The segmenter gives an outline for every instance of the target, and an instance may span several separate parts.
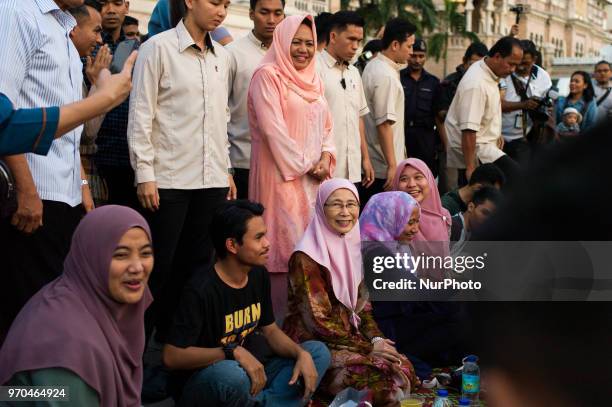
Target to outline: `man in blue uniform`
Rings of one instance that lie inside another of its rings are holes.
[[[438,99],[439,87],[439,79],[426,71],[424,67],[426,59],[426,43],[421,39],[417,39],[413,47],[413,53],[408,62],[408,67],[400,72],[400,78],[404,89],[405,101],[405,142],[408,157],[415,157],[424,161],[437,177],[438,167],[436,163],[437,156],[436,151],[441,142],[435,127],[435,115],[434,102]]]

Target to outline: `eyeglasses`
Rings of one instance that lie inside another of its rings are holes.
[[[325,207],[329,207],[333,209],[334,211],[339,212],[343,210],[345,208],[349,211],[353,211],[359,209],[359,207],[358,203],[354,202],[349,202],[345,203],[339,202],[335,202],[333,203],[324,205]]]

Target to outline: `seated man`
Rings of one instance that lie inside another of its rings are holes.
[[[244,200],[236,200],[228,203],[214,215],[210,227],[210,235],[218,258],[210,269],[196,275],[185,288],[168,341],[163,350],[163,362],[169,369],[177,371],[172,375],[179,386],[184,384],[182,396],[178,397],[178,406],[250,406],[258,402],[268,406],[300,406],[313,394],[330,363],[330,353],[323,343],[309,340],[300,346],[291,340],[275,323],[271,302],[270,283],[265,264],[270,248],[263,219],[263,205]]]
[[[441,197],[442,206],[450,212],[451,216],[455,216],[461,212],[467,211],[469,202],[474,198],[474,193],[483,187],[488,186],[497,188],[498,190],[502,188],[505,182],[505,177],[502,171],[496,166],[492,164],[482,164],[476,168],[471,177],[468,185],[449,191]]]
[[[475,192],[472,200],[468,203],[466,211],[460,212],[452,217],[452,223],[450,241],[456,242],[453,249],[455,252],[455,247],[459,246],[470,239],[471,232],[481,226],[496,210],[501,200],[502,196],[500,192],[495,187],[489,186],[484,186]]]

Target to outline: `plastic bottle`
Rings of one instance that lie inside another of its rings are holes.
[[[458,407],[459,406],[470,406],[471,404],[470,400],[465,398],[461,398],[459,401]]]
[[[448,398],[448,391],[445,389],[439,389],[437,392],[437,396],[434,402],[432,407],[452,407],[452,403],[451,402]]]
[[[480,370],[478,364],[478,357],[474,355],[468,355],[463,360],[462,383],[462,398],[470,400],[471,404],[475,406],[478,405],[480,386]]]

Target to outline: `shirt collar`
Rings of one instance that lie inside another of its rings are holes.
[[[390,66],[395,70],[399,72],[401,70],[407,67],[407,64],[399,64],[393,61],[389,58],[385,56],[382,52],[378,52],[377,58],[379,58]]]
[[[478,62],[483,70],[487,73],[488,73],[491,79],[496,82],[499,82],[500,78],[497,76],[495,74],[489,67],[486,63],[486,58],[488,57],[486,57],[479,61]]]
[[[333,68],[335,66],[340,68],[343,64],[344,65],[348,67],[350,65],[345,61],[341,61],[343,62],[336,60],[325,48],[320,54],[323,59],[325,63],[329,68]]]
[[[54,10],[61,10],[55,1],[51,0],[35,0],[41,12],[41,13],[45,14],[50,12]]]
[[[122,29],[121,31],[117,41],[115,43],[113,40],[112,33],[104,32],[102,33],[102,37],[103,43],[108,44],[118,44],[126,39]]]
[[[259,48],[265,51],[268,49],[263,42],[258,39],[254,34],[253,31],[249,31],[248,36],[249,39]]]
[[[195,43],[189,32],[187,30],[184,24],[183,19],[176,25],[176,31],[178,39],[179,52],[184,52],[187,48],[191,47],[195,48],[199,50],[199,47]],[[213,54],[215,53],[214,46],[210,37],[210,33],[207,32],[205,36],[205,43],[206,49],[210,49]]]
[[[77,22],[75,18],[68,12],[60,9],[56,2],[53,0],[35,0],[38,7],[42,14],[54,13],[55,18],[63,27],[69,31],[72,31],[73,28],[77,26]]]

